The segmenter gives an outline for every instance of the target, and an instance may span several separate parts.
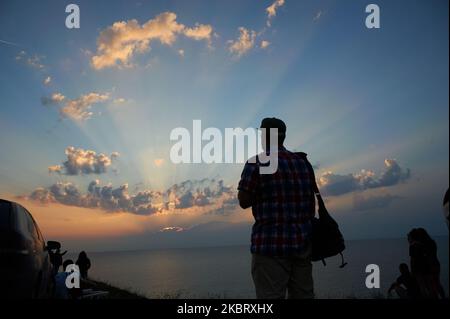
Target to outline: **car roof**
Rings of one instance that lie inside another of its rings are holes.
[[[17,203],[9,200],[1,199],[0,197],[0,202],[3,203],[10,204],[11,206],[10,213],[13,214],[15,213],[16,209],[15,207],[20,204]]]
[[[12,213],[14,214],[16,211],[16,207],[20,207],[26,210],[27,210],[24,206],[16,202],[4,199],[1,199],[0,197],[0,202],[2,202],[6,203],[11,204],[12,207],[11,212]]]
[[[0,226],[2,229],[11,227],[11,220],[14,209],[14,203],[6,200],[0,199],[0,204],[3,204],[2,207],[0,218]],[[6,204],[6,208],[5,206],[4,204]]]

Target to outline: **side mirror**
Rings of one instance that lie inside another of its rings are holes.
[[[56,241],[47,241],[47,243],[46,250],[50,250],[59,249],[61,248],[61,243]]]

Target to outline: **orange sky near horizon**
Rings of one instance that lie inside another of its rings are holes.
[[[245,211],[238,209],[230,215],[224,216],[220,216],[208,214],[206,209],[196,207],[185,209],[147,215],[132,214],[127,212],[108,212],[99,208],[97,209],[64,205],[59,203],[53,203],[43,204],[39,202],[22,197],[7,195],[2,198],[19,203],[27,209],[32,215],[38,224],[46,240],[77,239],[93,238],[91,239],[119,237],[138,234],[146,232],[157,232],[166,227],[181,227],[186,229],[196,225],[212,221],[225,221],[231,223],[250,222],[252,218],[250,209]]]

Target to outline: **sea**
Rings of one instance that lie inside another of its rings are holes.
[[[248,246],[228,246],[226,247],[212,247],[152,250],[105,252],[87,252],[92,264],[89,276],[93,279],[106,282],[117,287],[129,290],[150,298],[255,298],[254,288],[251,276],[251,255]],[[344,254],[347,266],[340,268],[340,257],[329,258],[325,267],[321,262],[313,262],[313,274],[316,298],[333,299],[358,298],[396,298],[386,292],[399,275],[398,265],[403,262],[409,264],[408,245],[406,239],[380,239],[378,240],[359,240],[347,241]],[[449,237],[435,237],[438,248],[438,255],[441,265],[441,282],[448,296],[449,288]],[[367,288],[365,279],[371,274],[366,271],[367,265],[378,265],[380,282],[379,288]],[[72,253],[67,257],[76,258]]]

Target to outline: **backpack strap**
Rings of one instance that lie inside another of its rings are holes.
[[[339,268],[344,268],[347,264],[348,263],[344,261],[344,257],[342,253],[342,252],[339,253],[341,257],[341,266],[340,264]]]
[[[301,157],[305,162],[311,175],[312,179],[312,184],[313,190],[317,199],[319,207],[318,212],[320,217],[326,218],[329,214],[326,208],[322,197],[319,190],[316,180],[313,166],[312,165],[307,158],[307,154],[303,152],[297,152],[295,154]]]

